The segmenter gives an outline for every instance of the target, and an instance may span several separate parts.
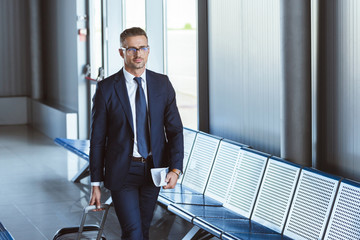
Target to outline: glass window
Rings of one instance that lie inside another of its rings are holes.
[[[89,26],[90,32],[90,70],[91,68],[90,74],[88,77],[95,80],[99,75],[99,68],[103,68],[103,45],[102,38],[103,40],[102,17],[102,0],[90,0],[89,16],[90,22]],[[94,93],[95,93],[96,85],[94,81],[91,81],[90,90],[90,102],[92,103],[91,99]]]
[[[91,3],[92,7],[90,9],[90,58],[91,72],[91,76],[95,78],[98,76],[98,69],[103,66],[103,50],[102,37],[103,39],[102,30],[102,2],[99,0],[95,0],[91,1]]]
[[[146,24],[145,15],[146,17],[145,10],[145,0],[126,0],[124,1],[125,21],[125,28],[138,27],[139,27],[145,30],[146,28]]]
[[[177,95],[177,103],[182,119],[184,127],[195,129],[198,129],[197,82],[197,4],[197,0],[166,0],[167,36],[167,72],[174,87]]]

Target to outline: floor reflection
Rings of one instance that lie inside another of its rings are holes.
[[[0,180],[2,184],[0,191],[0,220],[11,233],[16,240],[38,240],[51,239],[57,230],[61,228],[79,225],[83,207],[88,205],[90,194],[90,187],[89,178],[84,178],[78,183],[69,182],[81,168],[85,166],[86,162],[63,148],[58,146],[49,138],[27,126],[21,126],[0,126]],[[151,230],[151,238],[156,240],[167,239],[175,240],[180,239],[191,229],[192,225],[167,211],[159,204],[156,208]],[[110,208],[104,232],[108,240],[120,239],[121,231],[113,208]],[[107,200],[110,196],[109,190],[103,189],[103,201]],[[88,217],[88,221],[95,223],[99,221],[100,216]]]

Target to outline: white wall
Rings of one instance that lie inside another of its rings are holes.
[[[33,127],[49,137],[53,139],[58,137],[63,138],[78,139],[77,118],[77,113],[66,109],[58,108],[44,104],[36,100],[31,100],[31,122]]]
[[[29,113],[28,98],[26,97],[2,97],[4,98],[0,98],[0,112],[1,110],[0,119],[0,125],[8,125],[27,124],[29,119]]]

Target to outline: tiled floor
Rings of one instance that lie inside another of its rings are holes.
[[[54,144],[53,140],[27,126],[0,126],[0,220],[11,233],[16,240],[40,240],[51,239],[58,229],[69,226],[75,226],[79,224],[83,208],[88,202],[90,189],[88,179],[84,179],[81,183],[74,183],[69,180],[85,162],[64,149]],[[172,214],[159,205],[156,209],[151,229],[151,240],[169,239],[173,240],[180,239],[192,228],[191,224]],[[106,222],[104,233],[108,239],[120,239],[121,230],[112,207]],[[90,223],[97,223],[101,215],[91,215],[88,219]],[[107,199],[108,194],[106,191],[103,197]]]

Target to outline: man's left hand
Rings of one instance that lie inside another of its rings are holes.
[[[175,172],[169,171],[166,177],[167,186],[166,184],[163,188],[166,189],[171,189],[175,188],[175,186],[177,182],[179,176]]]

